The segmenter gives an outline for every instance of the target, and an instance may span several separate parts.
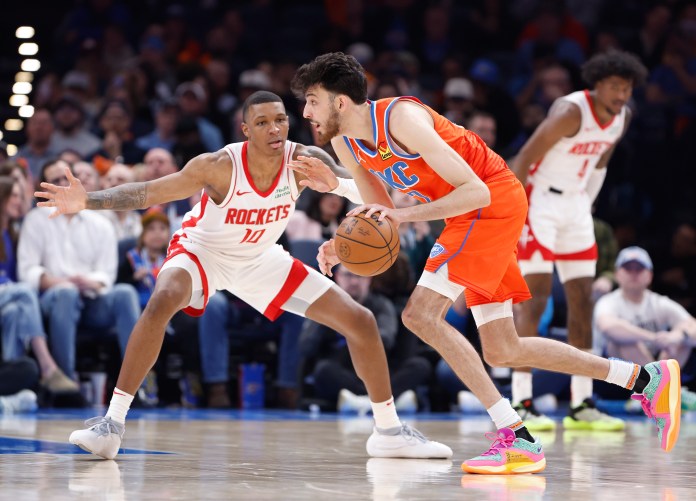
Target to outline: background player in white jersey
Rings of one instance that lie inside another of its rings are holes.
[[[594,235],[591,207],[600,190],[606,175],[606,166],[617,144],[629,124],[630,112],[627,106],[633,87],[644,82],[647,71],[635,56],[625,52],[612,51],[596,55],[582,66],[582,76],[592,89],[572,93],[555,101],[546,117],[510,164],[511,168],[526,186],[529,199],[529,212],[518,246],[519,264],[533,298],[520,305],[516,326],[521,336],[536,336],[539,322],[551,291],[554,263],[564,288],[568,307],[567,320],[569,345],[589,351],[592,347],[592,306],[591,291],[596,269],[597,249]],[[618,430],[624,429],[624,422],[596,411],[592,399],[592,381],[589,377],[573,375],[571,379],[571,412],[564,420],[564,427],[576,429]],[[515,368],[512,379],[512,400],[530,430],[554,429],[556,423],[535,411],[532,402],[532,376],[529,368]]]
[[[185,198],[204,190],[200,203],[185,216],[181,228],[172,239],[152,296],[131,335],[115,390],[105,417],[98,417],[86,422],[89,428],[72,432],[70,442],[109,460],[117,455],[125,428],[125,418],[135,392],[158,357],[167,323],[178,310],[183,309],[192,314],[201,314],[208,298],[215,290],[226,289],[272,319],[284,310],[307,317],[343,334],[346,338],[356,371],[364,382],[371,400],[376,427],[367,444],[368,454],[378,457],[448,458],[453,454],[449,447],[426,439],[419,432],[400,422],[394,408],[385,353],[374,317],[329,279],[294,259],[276,243],[294,209],[296,198],[305,185],[328,191],[321,178],[309,179],[290,170],[287,163],[310,156],[320,157],[327,164],[335,164],[324,151],[287,141],[288,118],[280,96],[262,90],[250,96],[244,103],[242,131],[249,141],[230,145],[221,150],[194,158],[179,172],[149,182],[125,184],[108,190],[87,193],[78,180],[68,173],[69,188],[42,183],[43,191],[35,195],[48,200],[38,205],[56,207],[55,214],[72,213],[85,209],[130,210]],[[333,174],[325,178],[336,181]]]
[[[689,358],[693,357],[696,344],[696,320],[683,306],[667,297],[651,291],[649,287],[653,277],[653,263],[648,253],[640,247],[627,247],[620,252],[616,260],[616,269],[615,278],[619,287],[614,291],[600,298],[595,306],[593,327],[595,332],[595,345],[598,351],[607,356],[633,360],[637,363],[647,364],[665,356],[676,359],[682,367],[686,366]],[[682,410],[696,410],[696,394],[682,387]]]

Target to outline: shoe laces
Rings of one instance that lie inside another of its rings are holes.
[[[636,400],[640,402],[643,410],[648,417],[657,420],[653,412],[652,412],[650,399],[642,393],[640,394],[635,394],[631,395],[631,399]]]
[[[125,426],[112,420],[111,417],[106,416],[104,417],[97,417],[91,418],[85,421],[85,425],[88,426],[91,431],[95,432],[99,436],[105,436],[112,433],[122,437],[125,430]]]
[[[499,431],[497,432],[485,432],[484,437],[492,441],[491,445],[488,451],[481,454],[481,456],[493,455],[499,453],[501,450],[511,448],[513,445],[516,438],[515,434],[507,435]]]
[[[411,440],[415,439],[425,444],[428,440],[423,434],[414,428],[410,427],[407,423],[402,423],[402,427],[400,433],[406,440]]]

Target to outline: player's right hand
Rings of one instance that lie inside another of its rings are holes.
[[[317,259],[320,271],[325,275],[331,277],[333,276],[331,270],[334,266],[340,262],[335,250],[334,243],[334,238],[328,241],[323,243],[319,248]]]
[[[68,187],[59,186],[45,182],[40,183],[40,187],[47,191],[38,191],[34,193],[34,197],[46,199],[36,204],[41,207],[54,207],[57,209],[48,217],[53,218],[61,214],[69,214],[76,213],[86,208],[87,193],[80,181],[72,173],[69,167],[66,167],[65,173],[69,183]]]

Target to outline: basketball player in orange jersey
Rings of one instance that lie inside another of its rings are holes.
[[[569,345],[589,352],[592,347],[592,289],[596,271],[597,253],[591,207],[599,192],[606,176],[606,166],[618,142],[625,133],[630,121],[630,110],[627,106],[634,85],[641,84],[647,75],[647,70],[635,56],[625,52],[611,51],[596,55],[582,66],[583,77],[593,89],[575,92],[555,100],[546,118],[539,126],[511,163],[511,168],[526,187],[529,199],[529,213],[518,246],[520,267],[533,297],[519,306],[517,324],[521,336],[536,336],[540,319],[546,307],[552,286],[552,273],[555,266],[564,288],[568,307],[567,322]],[[590,377],[575,374],[571,379],[571,410],[562,422],[567,429],[618,431],[625,429],[624,421],[597,411],[593,401],[593,383]],[[537,412],[532,403],[532,369],[517,367],[512,376],[512,402],[531,429],[548,430],[555,428],[555,422]]]
[[[657,419],[662,448],[669,451],[677,441],[680,419],[680,394],[679,365],[673,360],[656,362],[642,367],[626,361],[604,359],[554,340],[518,337],[512,317],[512,304],[531,298],[516,261],[516,246],[526,218],[527,204],[524,188],[500,157],[487,147],[478,136],[452,123],[412,97],[388,98],[373,102],[368,100],[365,72],[355,59],[342,53],[328,53],[299,68],[291,84],[295,93],[306,100],[304,114],[323,141],[330,141],[343,166],[351,172],[365,204],[348,213],[379,213],[395,222],[445,219],[446,226],[433,248],[424,271],[404,311],[404,325],[437,350],[456,373],[484,404],[498,430],[488,451],[462,464],[464,471],[476,473],[508,473],[539,472],[546,466],[541,444],[533,439],[509,401],[501,397],[471,344],[444,320],[445,312],[463,291],[480,333],[484,357],[493,366],[531,366],[601,379],[634,390],[647,413]],[[422,204],[395,210],[382,181],[417,198]],[[327,274],[338,261],[332,240],[321,247],[318,257],[322,271]],[[300,161],[309,175],[315,161]]]
[[[203,190],[201,201],[184,218],[181,229],[174,234],[152,296],[131,335],[118,379],[106,416],[87,420],[88,428],[71,433],[70,442],[103,458],[112,459],[117,455],[125,429],[125,418],[135,392],[156,360],[162,344],[166,325],[179,309],[193,315],[201,315],[210,295],[225,288],[273,320],[285,310],[309,318],[343,334],[346,338],[356,371],[365,384],[372,403],[375,428],[367,443],[367,454],[376,457],[447,458],[453,453],[446,445],[430,441],[416,430],[401,423],[394,408],[385,353],[374,316],[329,279],[290,256],[277,242],[295,208],[295,201],[304,187],[322,188],[322,177],[308,180],[290,170],[286,164],[305,155],[317,156],[328,164],[333,164],[331,157],[318,148],[288,142],[288,118],[280,96],[260,90],[244,102],[242,130],[248,141],[229,145],[219,151],[194,158],[179,172],[148,182],[126,184],[106,190],[87,193],[79,181],[66,171],[71,186],[65,188],[42,182],[43,191],[35,195],[46,200],[39,206],[56,207],[55,214],[74,213],[84,209],[133,210],[188,197]]]

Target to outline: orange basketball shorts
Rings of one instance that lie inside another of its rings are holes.
[[[491,195],[491,204],[487,207],[446,220],[446,226],[433,248],[424,270],[435,272],[446,264],[449,281],[466,286],[465,296],[468,307],[512,299],[515,304],[532,297],[517,264],[517,246],[526,218],[528,205],[525,190],[512,172],[487,184]]]

